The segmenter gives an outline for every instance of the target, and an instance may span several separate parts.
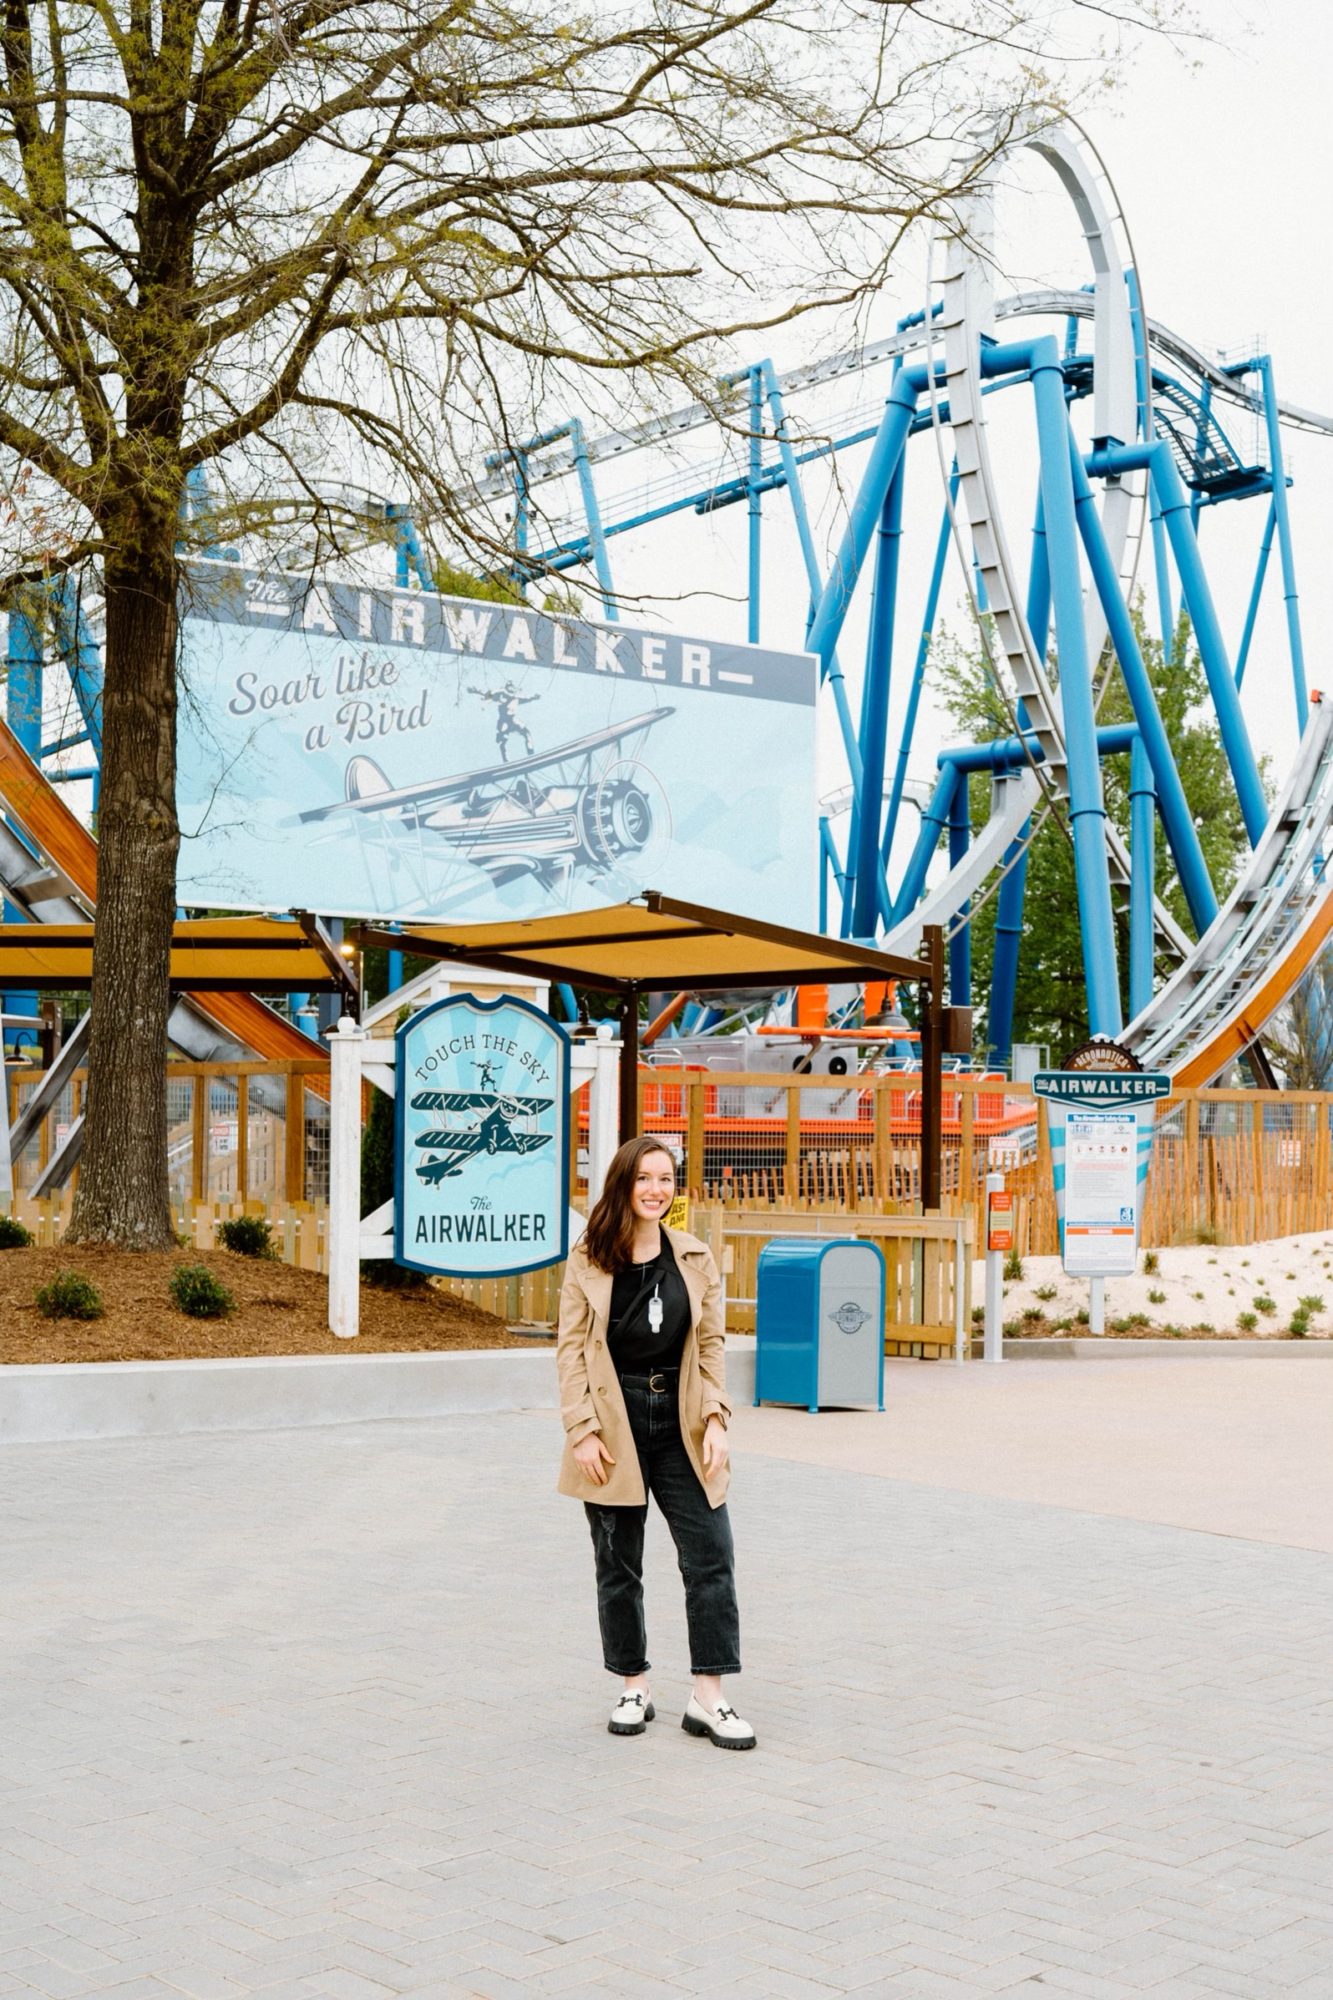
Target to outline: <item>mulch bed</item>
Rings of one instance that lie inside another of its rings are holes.
[[[65,1249],[59,1247],[0,1250],[0,1364],[179,1359],[551,1346],[534,1335],[510,1335],[502,1319],[474,1307],[431,1282],[419,1289],[389,1291],[364,1283],[361,1289],[361,1333],[355,1341],[337,1340],[327,1329],[327,1278],[277,1261],[253,1259],[218,1250],[133,1253],[106,1249]],[[167,1288],[174,1270],[185,1264],[204,1264],[227,1286],[237,1302],[233,1315],[219,1320],[192,1319],[175,1308]],[[75,1270],[92,1281],[101,1293],[105,1316],[91,1322],[43,1319],[34,1302],[35,1291],[62,1270]]]

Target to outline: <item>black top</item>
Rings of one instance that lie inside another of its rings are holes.
[[[627,1265],[614,1276],[608,1328],[609,1350],[618,1375],[643,1374],[679,1365],[691,1317],[689,1294],[679,1270],[666,1231],[662,1229],[659,1255],[647,1263]]]

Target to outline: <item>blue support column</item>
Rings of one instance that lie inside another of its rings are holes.
[[[1298,727],[1303,735],[1308,719],[1308,698],[1299,606],[1280,428],[1271,357],[1264,354],[1257,363],[1262,384],[1265,421],[1272,481],[1272,506],[1276,523]]]
[[[941,770],[931,799],[924,813],[916,844],[894,904],[893,921],[899,921],[909,915],[922,895],[931,862],[940,839],[949,826],[955,790],[960,783],[967,783],[955,764],[949,763]]]
[[[1271,501],[1257,562],[1255,574],[1236,662],[1235,677],[1237,691],[1242,688],[1276,526],[1276,502]]]
[[[796,458],[789,439],[779,383],[770,361],[760,365],[767,386],[775,437],[791,503],[811,595],[812,611],[822,601],[825,591]],[[862,774],[859,748],[834,634],[826,656],[821,657],[821,680],[829,680],[854,793],[859,796]],[[815,650],[807,630],[807,646]]]
[[[1138,728],[1154,778],[1166,835],[1197,933],[1201,935],[1216,914],[1217,902],[1191,811],[1181,783],[1169,741],[1105,539],[1091,487],[1073,434],[1069,433],[1069,451],[1078,525]],[[1183,531],[1190,533],[1182,514]]]
[[[1199,651],[1205,669],[1222,738],[1251,846],[1257,846],[1267,824],[1268,808],[1237,692],[1235,681],[1191,522],[1187,496],[1165,441],[1152,447],[1150,469]]]
[[[404,971],[405,955],[401,950],[389,950],[388,955],[387,982],[387,992],[391,994],[399,990],[404,983],[405,977]]]
[[[1040,447],[1042,495],[1060,673],[1059,684],[1069,785],[1069,812],[1074,849],[1090,1027],[1093,1035],[1118,1035],[1122,1022],[1100,766],[1097,748],[1091,665],[1087,653],[1063,373],[1054,339],[1049,336],[1032,344],[1032,378]]]
[[[836,890],[841,897],[845,887],[845,878],[827,816],[821,815],[819,821],[821,859],[820,866],[819,919],[821,934],[827,935],[829,927],[828,873],[831,868]]]
[[[1129,1016],[1133,1020],[1149,1005],[1153,996],[1155,835],[1155,791],[1152,767],[1142,738],[1136,736],[1131,751],[1130,786],[1130,838],[1131,860],[1129,974]]]
[[[806,645],[827,664],[838,637],[893,476],[898,466],[916,409],[923,370],[903,369],[895,376],[858,493],[853,500],[844,534],[810,623]]]
[[[952,1005],[970,1007],[972,1003],[972,962],[969,900],[960,910],[949,940],[950,999]],[[949,823],[949,855],[951,869],[966,859],[971,836],[969,785],[967,777],[960,775],[951,804]]]
[[[749,409],[750,431],[748,443],[748,616],[747,635],[750,642],[758,643],[760,639],[762,496],[761,479],[762,473],[763,373],[761,365],[749,370]]]
[[[860,805],[855,820],[855,890],[849,934],[862,938],[874,938],[881,906],[879,888],[883,870],[880,821],[885,777],[893,643],[901,546],[905,465],[900,461],[889,488],[881,514],[863,688],[860,737],[863,775]]]
[[[884,827],[881,853],[884,870],[889,868],[912,747],[927,663],[939,604],[946,560],[951,538],[950,512],[947,506],[943,513],[926,598],[922,622]],[[956,498],[960,483],[956,465],[951,472],[949,493],[951,502]]]
[[[610,558],[583,427],[581,420],[573,418],[568,428],[594,565],[605,616],[609,622],[619,622],[619,610],[615,597]]]
[[[998,894],[994,938],[989,1033],[992,1063],[1007,1068],[1011,1058],[1016,984],[1024,915],[1025,890],[1032,825],[1029,819],[1004,854],[1005,871]]]

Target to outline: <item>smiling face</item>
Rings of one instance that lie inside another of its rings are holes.
[[[656,1222],[665,1216],[675,1195],[675,1168],[672,1156],[662,1149],[645,1153],[639,1160],[630,1199],[633,1213],[637,1219]]]

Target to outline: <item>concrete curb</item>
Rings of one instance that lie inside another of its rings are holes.
[[[362,1354],[86,1364],[0,1366],[0,1445],[327,1426],[369,1421],[556,1408],[556,1379],[553,1343],[546,1349]],[[751,1400],[754,1380],[753,1342],[728,1347],[728,1383],[735,1402]]]
[[[1333,1358],[1333,1340],[1284,1338],[1270,1340],[1162,1338],[1135,1339],[1108,1337],[1062,1337],[1006,1339],[1004,1346],[1004,1359],[1058,1359],[1081,1360],[1117,1358],[1182,1358],[1192,1356],[1247,1358],[1287,1355]]]

